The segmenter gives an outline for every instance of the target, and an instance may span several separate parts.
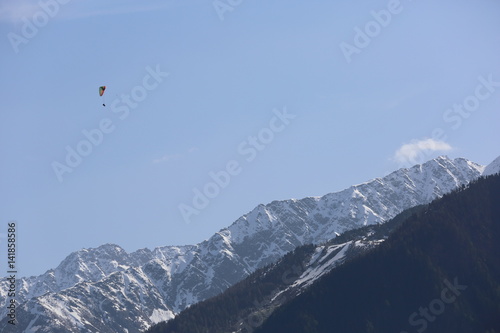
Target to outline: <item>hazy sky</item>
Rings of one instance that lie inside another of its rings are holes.
[[[55,266],[72,251],[114,242],[130,252],[145,247],[199,243],[260,204],[283,199],[321,196],[443,154],[487,164],[500,154],[500,2],[492,0],[312,1],[281,0],[271,1],[228,0],[184,1],[7,0],[0,2],[0,89],[2,97],[0,120],[0,240],[4,245],[8,222],[14,220],[18,223],[19,276],[39,274]],[[98,96],[98,87],[106,85],[105,100]],[[0,267],[5,267],[6,259],[0,257]]]

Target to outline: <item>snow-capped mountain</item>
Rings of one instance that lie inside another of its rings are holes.
[[[318,245],[306,245],[298,247],[281,258],[276,262],[256,271],[248,277],[232,286],[221,294],[206,301],[197,304],[183,311],[173,321],[163,322],[148,329],[146,333],[181,332],[201,331],[206,332],[249,333],[262,324],[274,311],[304,292],[328,273],[345,262],[351,261],[371,250],[386,240],[394,230],[398,228],[410,217],[425,211],[428,206],[422,205],[408,209],[394,218],[382,224],[370,225],[348,231],[325,243]]]
[[[84,249],[73,253],[64,259],[56,269],[52,269],[39,276],[26,278],[22,279],[16,295],[17,300],[21,303],[25,300],[50,292],[57,292],[67,288],[71,287],[80,282],[93,282],[98,281],[116,271],[124,270],[132,266],[139,266],[151,259],[150,250],[141,250],[129,255],[123,249],[116,245],[106,244],[94,249]],[[0,295],[3,300],[6,296],[6,280],[0,283]]]
[[[260,205],[237,220],[230,226],[214,234],[211,238],[196,245],[180,246],[168,246],[150,250],[145,249],[129,254],[116,245],[105,245],[96,249],[82,250],[69,255],[57,268],[37,277],[24,278],[19,281],[18,310],[17,314],[18,324],[14,327],[4,319],[0,323],[0,331],[5,332],[139,332],[156,322],[169,319],[175,314],[192,304],[217,294],[249,275],[253,271],[277,260],[286,253],[303,244],[324,242],[345,231],[365,225],[381,223],[390,219],[407,208],[426,203],[480,176],[486,168],[463,158],[452,159],[440,157],[408,169],[400,169],[386,176],[320,197],[275,201],[266,205]],[[6,286],[0,284],[1,316],[5,319]]]
[[[487,166],[485,168],[482,175],[485,176],[487,176],[495,174],[500,173],[500,156],[499,156],[492,162]]]

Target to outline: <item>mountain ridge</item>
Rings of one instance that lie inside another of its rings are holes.
[[[411,216],[381,245],[365,255],[355,259],[328,273],[318,283],[273,313],[255,332],[261,333],[274,332],[381,332],[475,332],[490,333],[500,330],[500,289],[500,261],[498,256],[500,246],[497,240],[500,235],[500,174],[483,177],[432,202],[421,212]],[[371,282],[364,281],[368,275]]]
[[[325,243],[316,245],[305,245],[298,247],[281,258],[277,262],[260,269],[253,273],[248,277],[229,288],[221,294],[196,304],[183,311],[171,321],[159,323],[145,332],[149,333],[189,332],[250,333],[276,309],[301,293],[332,270],[346,262],[352,260],[376,247],[387,238],[392,231],[401,226],[408,217],[426,209],[424,205],[411,208],[399,214],[394,218],[382,224],[371,225],[348,231]]]
[[[500,156],[497,157],[497,158],[485,167],[482,173],[483,176],[487,176],[497,174],[495,173],[500,173]]]
[[[275,201],[265,205],[261,204],[248,213],[243,215],[228,227],[218,231],[211,238],[194,245],[156,247],[152,250],[142,249],[129,254],[117,246],[109,243],[98,248],[108,260],[97,260],[93,249],[77,251],[69,256],[54,270],[47,271],[46,275],[22,280],[23,292],[20,297],[26,317],[31,321],[24,326],[38,327],[41,333],[46,325],[55,332],[54,322],[61,307],[67,308],[70,303],[78,304],[76,299],[89,297],[89,293],[83,295],[76,293],[76,286],[87,283],[99,285],[101,294],[109,294],[123,308],[113,310],[124,322],[115,326],[125,330],[126,314],[119,312],[134,302],[126,300],[129,294],[132,300],[152,296],[151,305],[147,310],[137,308],[133,314],[141,324],[126,329],[139,331],[152,323],[151,316],[158,320],[165,320],[190,305],[219,293],[257,269],[273,262],[299,245],[325,241],[344,231],[364,225],[382,223],[407,208],[430,201],[480,176],[484,170],[483,166],[462,158],[452,160],[443,156],[414,167],[396,170],[387,176],[349,187],[342,191],[327,194],[321,197]],[[104,333],[109,315],[93,313],[75,304],[73,312],[86,314],[68,327],[68,332],[78,332],[78,325],[97,327]],[[121,296],[107,293],[104,281],[119,285],[122,291]],[[48,300],[57,298],[56,306],[48,306]],[[134,285],[122,281],[142,281]],[[0,303],[5,302],[5,296],[1,294]],[[45,309],[42,314],[33,309]],[[73,280],[66,275],[73,273]]]

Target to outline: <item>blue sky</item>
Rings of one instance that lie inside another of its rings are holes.
[[[0,88],[3,103],[0,114],[0,222],[0,241],[4,244],[8,221],[16,220],[18,225],[19,273],[23,276],[37,274],[56,266],[69,252],[114,242],[128,251],[159,246],[199,243],[261,203],[283,199],[325,195],[385,174],[396,169],[446,154],[451,157],[464,157],[485,165],[500,155],[500,112],[500,2],[491,0],[467,1],[400,0],[359,2],[282,0],[262,2],[252,1],[110,1],[78,0],[4,1],[0,5]],[[106,85],[105,104],[97,92],[100,85]]]

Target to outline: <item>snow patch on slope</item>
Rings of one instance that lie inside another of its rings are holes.
[[[163,321],[167,321],[174,318],[175,316],[173,312],[168,310],[160,309],[154,309],[153,312],[149,318],[152,323],[155,324]]]
[[[378,178],[335,193],[330,193],[320,197],[274,201],[269,204],[259,206],[207,240],[195,245],[162,247],[152,250],[144,249],[128,254],[116,245],[107,244],[95,249],[85,249],[71,254],[57,268],[37,277],[19,279],[21,293],[19,300],[27,310],[20,318],[24,319],[23,327],[40,332],[54,332],[63,327],[65,332],[80,332],[82,325],[94,331],[97,326],[100,332],[125,332],[135,324],[145,328],[155,318],[178,312],[192,304],[218,294],[259,268],[274,262],[288,252],[301,245],[324,242],[345,231],[365,225],[383,223],[407,208],[430,202],[461,185],[465,185],[480,176],[485,167],[463,159],[452,160],[446,157],[440,157],[420,165],[398,170],[382,178]],[[307,285],[321,276],[330,268],[342,262],[349,251],[372,245],[361,242],[356,242],[322,249],[313,265],[301,277],[300,283]],[[0,305],[5,304],[6,296],[2,291],[8,290],[0,283]],[[0,324],[0,331],[7,326],[3,320]],[[67,305],[72,309],[72,313],[64,312]],[[48,302],[55,299],[62,301],[55,304]],[[0,313],[5,311],[5,306],[1,306]]]

